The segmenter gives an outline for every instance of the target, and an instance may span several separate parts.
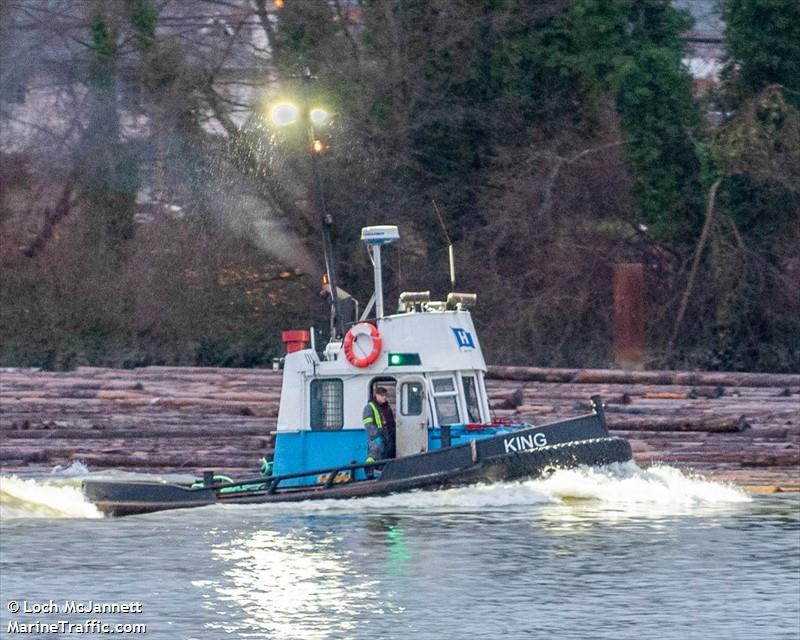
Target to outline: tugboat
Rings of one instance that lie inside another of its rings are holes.
[[[575,418],[537,426],[492,420],[484,379],[486,366],[469,309],[476,304],[476,294],[450,293],[444,301],[431,300],[430,292],[401,292],[397,313],[385,316],[382,285],[381,248],[400,239],[397,226],[385,225],[362,228],[361,239],[373,256],[375,292],[362,314],[345,330],[339,300],[346,295],[329,279],[332,305],[331,339],[321,352],[316,349],[314,331],[285,331],[282,336],[286,349],[274,457],[258,476],[236,480],[207,471],[194,484],[84,480],[83,493],[105,514],[117,516],[217,504],[244,504],[374,496],[404,491],[538,477],[557,469],[628,461],[632,458],[629,442],[609,435],[600,397],[592,396],[592,413]],[[396,458],[370,461],[367,454],[368,438],[362,423],[362,410],[378,386],[385,388],[396,415]],[[327,274],[333,274],[326,252]]]

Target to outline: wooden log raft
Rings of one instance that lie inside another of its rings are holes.
[[[149,367],[131,370],[83,368],[68,373],[10,369],[0,371],[0,473],[40,473],[81,460],[92,469],[115,468],[153,472],[198,472],[207,467],[231,474],[253,474],[258,468],[260,457],[271,454],[282,374],[268,370],[165,367]],[[486,385],[495,416],[541,425],[587,412],[589,395],[599,394],[606,399],[608,423],[613,432],[630,439],[639,464],[664,462],[749,486],[799,488],[800,438],[800,375],[701,372],[590,370],[491,366]]]

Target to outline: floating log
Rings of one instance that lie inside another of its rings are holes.
[[[505,380],[536,381],[543,382],[566,382],[584,384],[646,384],[666,386],[672,385],[728,387],[734,386],[791,388],[793,393],[800,393],[800,375],[795,374],[705,372],[609,370],[583,369],[555,369],[531,367],[516,367],[489,365],[488,370],[490,377]]]
[[[572,382],[579,371],[576,369],[555,369],[532,367],[503,366],[491,365],[488,368],[488,375],[493,378],[501,380],[511,380],[545,382]]]
[[[751,428],[744,416],[736,418],[725,417],[719,418],[693,418],[685,417],[669,419],[665,418],[631,418],[614,415],[608,417],[609,428],[618,431],[631,430],[649,432],[671,431],[688,432],[735,433]]]
[[[797,456],[789,454],[764,453],[720,452],[708,453],[698,458],[697,452],[688,451],[684,452],[659,453],[655,454],[643,453],[634,456],[635,460],[642,463],[670,463],[675,462],[692,463],[696,461],[715,464],[724,463],[734,463],[749,467],[796,467],[798,463]]]
[[[709,398],[714,399],[722,397],[725,393],[723,386],[715,386],[713,387],[693,387],[689,392],[689,398]]]
[[[5,431],[4,436],[10,440],[19,441],[25,439],[43,440],[47,439],[82,440],[103,440],[125,438],[133,440],[141,440],[143,435],[142,430],[72,430],[68,429],[50,430],[31,430]],[[223,438],[229,440],[241,439],[250,436],[268,436],[271,428],[266,426],[256,427],[245,427],[233,426],[212,431],[204,427],[185,427],[151,429],[148,434],[152,437],[187,438],[199,439],[206,438]]]
[[[690,392],[662,391],[644,392],[643,397],[647,399],[677,399],[682,400],[691,398]]]
[[[540,405],[524,404],[517,407],[517,411],[519,415],[530,414],[548,414],[552,413],[556,410],[554,406],[550,405]]]

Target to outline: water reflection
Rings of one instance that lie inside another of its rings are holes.
[[[349,551],[337,539],[315,540],[305,532],[256,531],[245,537],[235,538],[213,549],[212,556],[222,564],[222,580],[213,586],[219,600],[234,605],[246,614],[221,617],[219,623],[210,625],[212,629],[228,633],[252,631],[254,638],[265,634],[269,637],[321,639],[345,635],[355,627],[352,620],[359,617],[358,610],[371,607],[374,595],[369,580],[352,570]],[[336,628],[331,628],[331,620],[336,620]]]
[[[398,495],[382,500],[318,504],[219,506],[123,519],[90,520],[23,518],[0,522],[0,573],[3,592],[21,597],[115,601],[142,599],[147,612],[143,619],[159,639],[184,640],[227,638],[410,638],[426,640],[449,638],[583,637],[612,640],[620,637],[727,640],[734,637],[779,640],[798,637],[800,614],[800,502],[797,496],[760,496],[754,500],[666,472],[623,473],[605,479],[590,472],[546,484],[535,481],[452,492]],[[9,613],[2,610],[0,626],[8,623]]]
[[[392,516],[366,517],[366,529],[373,534],[378,544],[374,545],[371,553],[382,554],[384,570],[387,574],[396,576],[405,574],[412,557],[412,553],[407,541],[407,534],[401,518]]]

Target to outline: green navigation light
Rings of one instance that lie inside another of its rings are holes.
[[[389,366],[404,366],[421,365],[421,359],[419,353],[390,353],[388,358]]]

